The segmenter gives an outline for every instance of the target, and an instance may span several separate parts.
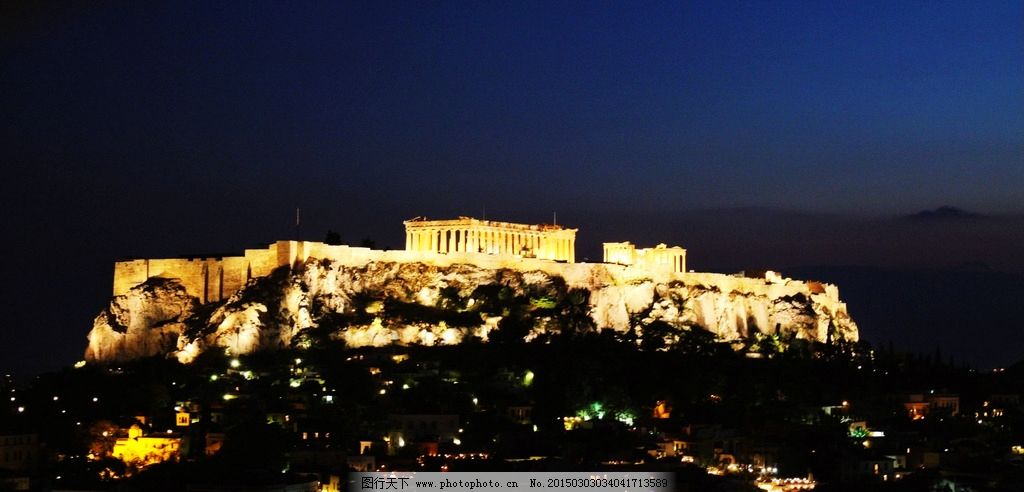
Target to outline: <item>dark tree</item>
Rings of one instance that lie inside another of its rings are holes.
[[[328,245],[341,245],[342,241],[341,237],[339,233],[333,230],[328,230],[325,238],[324,243]]]

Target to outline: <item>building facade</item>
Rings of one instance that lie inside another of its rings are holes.
[[[462,252],[517,256],[567,262],[575,262],[575,237],[577,230],[549,224],[523,224],[482,220],[466,217],[448,220],[431,220],[420,217],[403,222],[406,228],[406,251],[441,253],[458,253]]]
[[[40,444],[37,434],[13,434],[11,435],[0,435],[0,470],[23,471],[34,471],[37,466],[40,455]]]
[[[181,438],[168,435],[164,437],[154,436],[144,436],[141,427],[135,423],[128,431],[128,438],[117,438],[112,452],[112,456],[128,464],[142,467],[170,460],[177,460],[180,454]]]

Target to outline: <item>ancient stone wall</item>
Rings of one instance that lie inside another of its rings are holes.
[[[249,279],[267,276],[277,267],[300,264],[310,258],[328,259],[346,266],[359,266],[374,262],[420,263],[441,267],[459,264],[467,264],[486,269],[508,269],[525,272],[536,271],[563,278],[570,287],[585,287],[592,285],[595,277],[610,278],[616,284],[626,286],[647,282],[698,285],[725,293],[762,296],[773,298],[806,296],[833,312],[846,311],[836,286],[812,281],[808,282],[783,278],[773,271],[764,277],[755,278],[714,273],[674,272],[662,269],[652,270],[640,265],[569,263],[507,255],[464,252],[441,253],[403,250],[385,251],[342,245],[328,245],[320,242],[278,241],[263,249],[247,249],[243,256],[215,258],[147,259],[115,262],[113,295],[124,295],[133,287],[152,277],[178,278],[189,294],[204,303],[224,300],[243,287]]]

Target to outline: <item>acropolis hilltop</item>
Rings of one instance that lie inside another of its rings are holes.
[[[604,243],[602,263],[577,263],[575,252],[576,229],[554,224],[523,224],[463,217],[435,221],[420,217],[405,221],[405,249],[384,250],[308,241],[284,240],[234,256],[126,260],[115,262],[112,304],[95,319],[86,356],[88,360],[116,360],[171,353],[185,363],[209,347],[229,347],[238,352],[292,345],[307,330],[326,325],[349,346],[392,344],[453,344],[469,336],[485,340],[510,311],[477,299],[483,287],[507,289],[509,302],[525,303],[521,313],[578,299],[592,329],[641,334],[655,321],[679,330],[702,328],[727,341],[767,334],[823,341],[835,339],[856,340],[859,335],[836,286],[815,281],[792,280],[772,271],[735,275],[687,271],[686,249],[662,244],[642,249],[627,241]],[[458,327],[439,321],[360,305],[360,298],[433,310],[441,317],[457,315]],[[566,318],[543,310],[524,322],[532,327],[527,338],[566,329]],[[333,327],[332,315],[369,314],[374,322]],[[213,304],[213,311],[197,309],[201,304]]]

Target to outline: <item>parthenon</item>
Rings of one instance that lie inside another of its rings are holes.
[[[474,252],[501,255],[515,255],[527,258],[535,258],[573,263],[575,259],[575,235],[578,229],[571,229],[549,224],[538,224],[534,225],[482,220],[466,217],[448,220],[428,220],[422,216],[404,222],[406,229],[406,250],[440,253]]]

